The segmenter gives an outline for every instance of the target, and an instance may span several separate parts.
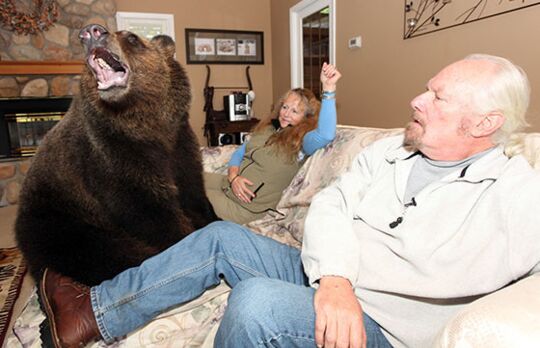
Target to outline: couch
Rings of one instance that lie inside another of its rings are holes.
[[[467,306],[452,319],[440,333],[433,347],[540,347],[540,275],[534,275],[497,292],[480,299]],[[315,193],[325,187],[347,168],[356,154],[363,148],[372,142],[383,137],[400,134],[403,129],[382,129],[359,127],[339,126],[335,140],[309,158],[283,193],[277,208],[284,216],[271,213],[247,225],[255,232],[275,239],[295,247],[300,247],[302,240],[303,224],[311,199]],[[163,314],[144,327],[131,334],[114,347],[211,347],[220,320],[225,310],[229,287],[223,283],[218,286],[205,292],[202,296],[195,300]],[[540,133],[523,133],[516,136],[506,150],[509,155],[523,153],[535,168],[540,168]],[[204,171],[226,173],[226,164],[235,148],[231,146],[202,148]],[[96,343],[92,347],[104,347],[104,343]]]

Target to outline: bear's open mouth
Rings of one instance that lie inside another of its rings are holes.
[[[121,62],[118,56],[107,49],[102,47],[98,47],[93,50],[88,59],[88,63],[94,72],[98,83],[98,90],[106,90],[114,86],[119,87],[126,87],[129,73],[128,66]]]

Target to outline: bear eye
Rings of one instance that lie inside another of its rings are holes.
[[[128,42],[132,45],[135,46],[139,45],[139,39],[136,35],[132,34],[130,34],[127,38]]]

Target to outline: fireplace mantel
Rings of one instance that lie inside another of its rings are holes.
[[[81,73],[83,66],[83,61],[7,61],[0,61],[0,75],[44,75],[71,74],[76,75]]]

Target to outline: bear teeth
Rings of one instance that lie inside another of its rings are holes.
[[[101,58],[97,58],[96,60],[97,62],[100,67],[100,68],[108,70],[112,70],[112,68]]]

